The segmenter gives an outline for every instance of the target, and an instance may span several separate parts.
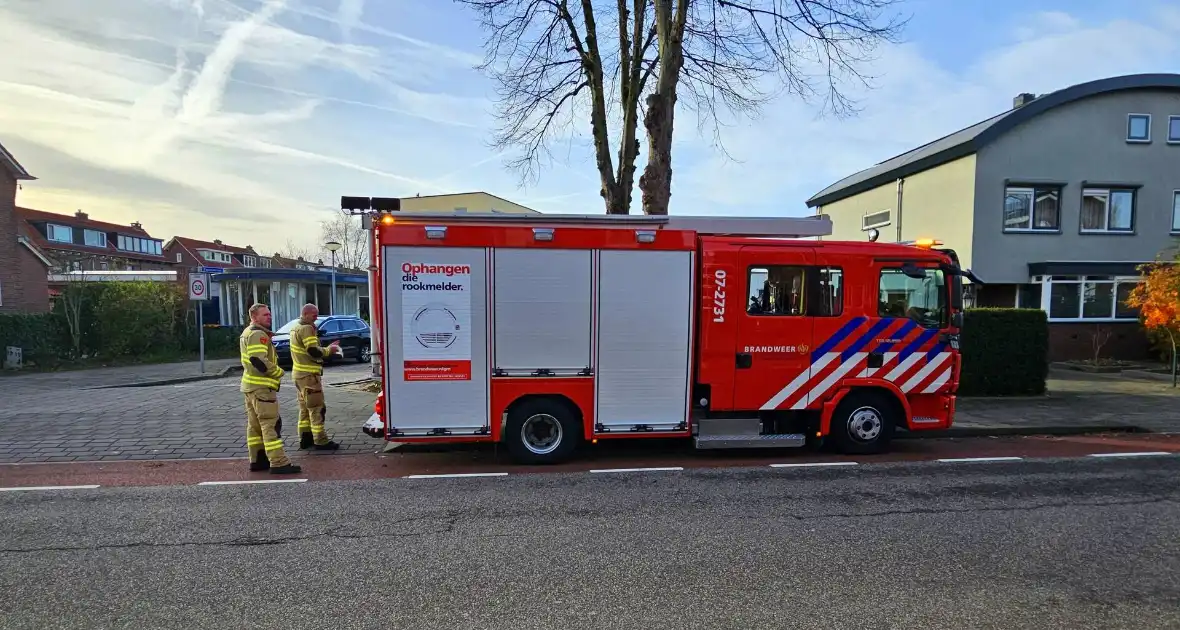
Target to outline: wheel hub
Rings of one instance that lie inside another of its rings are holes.
[[[559,447],[563,438],[563,429],[561,424],[555,417],[548,414],[537,414],[526,419],[521,428],[521,443],[531,452],[538,455],[549,454]]]
[[[848,432],[853,438],[863,442],[870,442],[879,436],[883,427],[883,422],[880,414],[876,409],[869,407],[863,407],[853,412],[848,418]]]

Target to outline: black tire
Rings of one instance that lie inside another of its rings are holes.
[[[567,460],[573,455],[581,441],[583,429],[580,414],[568,404],[559,400],[543,398],[524,400],[509,413],[504,434],[502,438],[513,460],[521,464],[556,464]]]
[[[887,450],[899,421],[896,402],[884,395],[876,392],[854,392],[850,393],[840,402],[832,416],[830,427],[830,438],[837,451],[847,454],[867,454],[880,453]]]
[[[370,346],[367,344],[361,346],[358,352],[357,359],[357,363],[366,363],[370,362],[371,358],[371,351]]]

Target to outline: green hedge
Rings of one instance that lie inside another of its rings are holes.
[[[90,283],[67,286],[50,313],[0,315],[0,354],[7,345],[22,347],[25,362],[29,367],[54,369],[68,363],[89,360],[121,362],[176,360],[195,355],[199,347],[195,310],[189,307],[180,286],[168,283],[129,282],[125,283]],[[212,358],[237,356],[239,330],[206,326],[206,357]]]
[[[1039,395],[1045,393],[1048,370],[1048,326],[1046,313],[1038,309],[979,308],[967,310],[964,314],[964,323],[961,342],[962,366],[959,394],[966,396],[994,396]]]

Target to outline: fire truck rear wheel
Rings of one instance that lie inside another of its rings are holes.
[[[560,400],[545,398],[524,400],[510,412],[505,428],[504,441],[514,460],[523,464],[554,464],[567,460],[575,451],[580,441],[582,430],[579,414],[568,404]]]
[[[896,404],[884,395],[874,392],[852,392],[843,399],[837,407],[831,420],[830,433],[832,440],[839,451],[848,454],[865,454],[878,453],[886,450],[892,438],[897,422]]]

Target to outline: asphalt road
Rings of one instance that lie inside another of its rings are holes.
[[[0,625],[6,628],[438,628],[442,629],[711,628],[987,628],[1140,629],[1180,627],[1180,458],[1168,456],[1119,459],[1048,459],[1013,462],[889,463],[837,468],[694,469],[680,472],[520,475],[500,477],[326,481],[269,485],[134,487],[0,493]]]

